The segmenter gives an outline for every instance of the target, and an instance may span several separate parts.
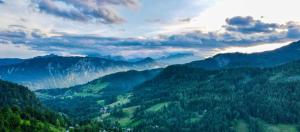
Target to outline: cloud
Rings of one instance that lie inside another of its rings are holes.
[[[46,13],[67,19],[85,22],[98,22],[108,24],[112,24],[121,23],[125,21],[116,11],[113,6],[121,6],[133,9],[133,8],[137,8],[139,5],[139,1],[137,0],[32,0],[33,5],[40,11]]]
[[[259,20],[254,20],[254,18],[250,16],[245,17],[237,16],[232,18],[227,18],[226,21],[227,25],[225,27],[227,31],[238,32],[246,34],[261,33],[268,33],[275,32],[276,30],[281,28],[281,25],[274,23],[265,23]]]
[[[191,18],[182,18],[184,19],[180,19],[177,21],[182,22],[189,22],[193,19]]]
[[[220,48],[228,46],[248,46],[269,43],[273,43],[293,41],[299,39],[300,39],[300,24],[296,22],[289,22],[285,24],[271,23],[266,23],[260,20],[255,20],[253,17],[249,16],[244,17],[240,16],[225,19],[226,23],[219,31],[206,32],[198,31],[189,31],[189,32],[172,35],[162,37],[166,39],[171,43],[175,44],[176,43],[182,44],[187,43],[194,46],[207,47],[214,48],[212,47]]]
[[[154,24],[159,23],[163,23],[163,20],[159,18],[155,18],[157,19],[146,19],[145,21],[149,23],[156,23]]]
[[[4,43],[2,42],[9,43],[17,44],[20,43],[25,43],[27,35],[27,33],[23,31],[19,30],[13,31],[9,31],[10,30],[6,31],[1,31],[0,34],[0,43]]]
[[[41,51],[33,50],[29,47],[25,45],[18,45],[7,43],[5,44],[0,42],[0,58],[30,58],[43,55],[45,55],[48,53]]]
[[[0,32],[0,37],[7,38],[25,38],[26,37],[26,33],[22,31],[2,31],[4,32]]]
[[[65,33],[55,33],[55,36],[48,36],[44,34],[39,30],[35,29],[27,29],[21,26],[12,25],[12,29],[8,31],[0,31],[0,43],[7,42],[14,44],[25,45],[36,51],[41,51],[49,53],[78,55],[95,56],[107,56],[128,58],[130,59],[148,57],[159,58],[173,54],[184,53],[193,53],[191,54],[202,56],[214,51],[214,49],[217,49],[229,47],[244,47],[262,44],[271,43],[288,42],[300,39],[300,24],[293,22],[289,22],[285,24],[275,24],[280,26],[280,31],[264,32],[255,33],[241,32],[226,30],[228,25],[229,26],[233,25],[243,29],[243,26],[249,26],[248,21],[242,21],[246,19],[235,20],[227,19],[227,23],[221,30],[212,32],[194,31],[183,33],[166,35],[160,36],[154,39],[152,38],[145,38],[141,39],[135,38],[127,38],[105,37],[86,35],[73,35]],[[252,19],[252,23],[259,20]]]
[[[287,37],[292,38],[299,38],[300,34],[300,27],[299,23],[292,22],[288,22],[287,25],[288,30],[287,35]]]
[[[226,22],[228,25],[243,26],[247,26],[252,24],[250,23],[254,23],[256,21],[252,18],[254,17],[249,16],[245,17],[237,16],[232,18],[228,18],[227,17]]]
[[[0,4],[4,4],[4,1],[2,0],[0,0]]]

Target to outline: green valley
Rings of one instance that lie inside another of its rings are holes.
[[[132,71],[122,72],[105,76],[96,80],[90,82],[86,84],[63,89],[57,89],[41,90],[35,91],[43,103],[57,111],[65,113],[76,120],[81,121],[88,120],[100,116],[100,110],[103,109],[110,111],[115,107],[117,107],[128,102],[128,98],[131,96],[130,91],[136,86],[144,82],[153,78],[158,75],[161,69],[154,69],[156,70],[136,71]]]

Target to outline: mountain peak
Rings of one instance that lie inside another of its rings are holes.
[[[48,58],[57,57],[61,57],[59,55],[53,54],[49,54],[44,56],[38,56],[34,58]]]

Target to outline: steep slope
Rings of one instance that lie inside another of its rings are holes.
[[[117,72],[131,70],[142,70],[155,68],[162,66],[152,60],[148,59],[130,63],[130,62],[107,60],[107,59],[88,57],[64,57],[53,55],[38,57],[26,60],[21,63],[16,64],[12,65],[0,66],[0,78],[4,80],[12,81],[27,86],[32,90],[40,89],[57,88],[69,87],[74,85],[83,84],[100,77],[106,75]]]
[[[128,92],[132,90],[136,86],[144,82],[153,78],[158,75],[161,69],[153,69],[155,70],[137,71],[133,71],[121,72],[105,76],[90,82],[86,84],[63,89],[56,89],[40,90],[36,91],[37,94],[46,105],[54,109],[65,113],[78,120],[84,120],[89,119],[93,117],[99,116],[99,110],[105,106],[114,102],[121,98],[126,98],[129,96]]]
[[[277,65],[283,64],[300,59],[300,40],[299,42],[295,42],[281,48],[272,51],[268,51],[259,53],[247,54],[239,53],[235,53],[219,54],[210,58],[204,60],[191,62],[192,63],[187,64],[188,66],[193,67],[199,68],[210,69],[233,68],[240,67],[269,67]]]
[[[204,131],[208,132],[223,131],[238,131],[237,127],[241,124],[245,124],[245,129],[252,131],[265,131],[269,129],[278,129],[278,131],[283,131],[296,130],[299,125],[300,119],[299,106],[300,98],[300,61],[299,61],[272,68],[243,68],[216,70],[205,70],[198,68],[191,68],[187,66],[171,66],[165,69],[157,76],[153,79],[138,86],[133,90],[133,95],[128,103],[116,109],[102,117],[108,119],[119,122],[124,127],[133,127],[138,131]],[[287,129],[280,128],[284,125]]]
[[[40,102],[32,92],[25,87],[12,83],[0,80],[0,131],[7,132],[5,131],[28,132],[51,131],[56,132],[60,131],[64,131],[67,125],[67,121],[61,116],[55,113],[48,110],[42,106]]]
[[[21,107],[40,107],[41,105],[40,103],[34,94],[30,90],[23,86],[8,82],[0,80],[0,107],[18,106]]]

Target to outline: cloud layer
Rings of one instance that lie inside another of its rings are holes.
[[[300,25],[295,22],[289,22],[285,24],[270,23],[266,23],[248,16],[244,17],[239,16],[231,18],[226,18],[226,24],[219,31],[209,32],[195,31],[177,34],[161,36],[155,39],[147,38],[142,39],[132,38],[125,38],[103,37],[87,35],[76,35],[64,34],[62,33],[57,36],[47,36],[37,29],[33,30],[27,29],[24,27],[14,25],[15,28],[20,27],[14,30],[4,30],[0,32],[0,42],[4,43],[29,46],[31,49],[44,52],[67,55],[105,56],[120,56],[124,58],[130,59],[148,57],[159,58],[173,54],[187,53],[191,53],[198,56],[204,56],[215,49],[237,46],[249,46],[269,43],[273,43],[294,41],[300,38]]]
[[[244,17],[240,16],[229,18],[226,19],[226,24],[218,31],[205,33],[201,31],[195,31],[182,34],[172,35],[167,38],[171,39],[171,40],[184,43],[184,42],[197,43],[203,46],[213,46],[217,47],[230,46],[248,46],[256,44],[265,43],[270,43],[285,42],[300,39],[300,27],[299,23],[295,22],[287,22],[286,24],[270,23],[266,23],[259,20],[255,20],[253,17],[249,16]]]
[[[86,22],[98,22],[108,24],[112,24],[121,23],[125,21],[117,12],[113,7],[118,6],[130,8],[136,8],[140,5],[138,0],[32,0],[33,5],[40,11],[46,13],[67,19]]]
[[[259,20],[254,20],[254,18],[250,16],[244,17],[239,16],[235,17],[226,19],[226,23],[229,24],[225,26],[226,30],[235,32],[239,32],[247,34],[260,33],[269,33],[276,32],[276,30],[281,28],[281,25],[274,23],[265,23]]]

